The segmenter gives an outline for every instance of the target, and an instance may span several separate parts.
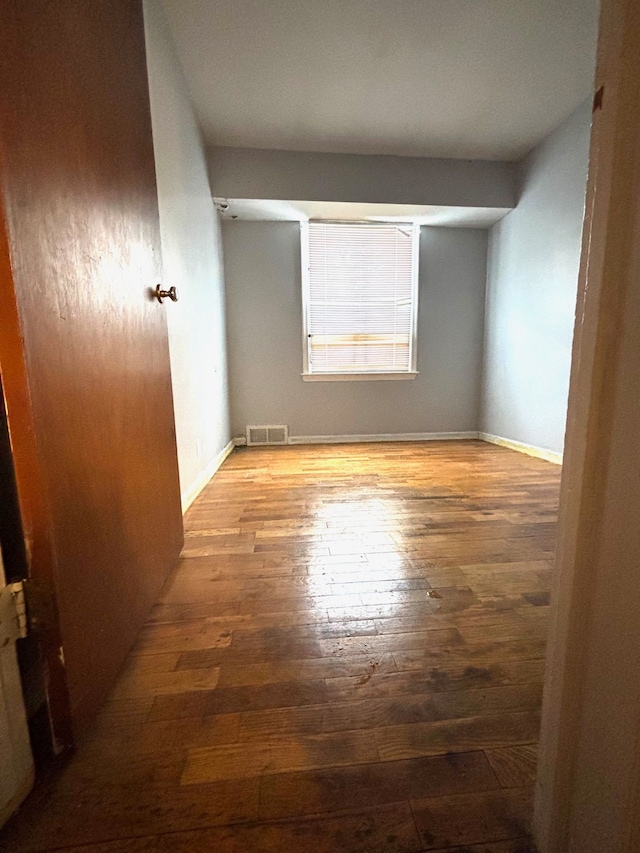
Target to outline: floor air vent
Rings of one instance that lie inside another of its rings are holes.
[[[285,425],[258,425],[254,426],[247,426],[246,434],[247,438],[247,446],[268,445],[286,445],[288,442],[288,427]]]

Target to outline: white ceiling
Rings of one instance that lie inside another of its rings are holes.
[[[521,158],[590,94],[593,74],[598,0],[162,0],[208,144],[328,152],[516,160]]]
[[[475,228],[488,228],[510,212],[511,208],[458,207],[444,206],[308,201],[249,199],[228,199],[216,198],[214,200],[222,218],[226,220],[253,221],[306,221],[311,220],[413,222],[423,225]]]

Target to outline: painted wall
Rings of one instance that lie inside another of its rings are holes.
[[[556,452],[563,450],[587,169],[590,125],[590,104],[585,102],[523,161],[520,179],[520,195],[517,207],[490,230],[488,259],[482,417],[482,431]]]
[[[144,4],[147,51],[165,286],[177,286],[179,303],[167,303],[167,311],[181,491],[184,500],[202,480],[230,438],[229,421],[223,269],[220,224],[212,202],[203,146],[184,78],[160,5],[147,0]]]
[[[418,158],[374,155],[353,155],[220,147],[211,149],[209,156],[210,174],[217,196],[229,198],[272,199],[342,202],[392,203],[513,209],[517,196],[517,164],[508,162]]]
[[[247,424],[288,423],[291,436],[386,434],[474,431],[478,429],[482,350],[487,231],[468,229],[421,228],[418,363],[419,376],[415,380],[347,382],[302,382],[302,316],[299,223],[289,222],[235,222],[223,223],[227,299],[232,426],[233,435],[244,435]]]

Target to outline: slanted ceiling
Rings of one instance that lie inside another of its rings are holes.
[[[207,144],[216,146],[465,159],[518,160],[561,123],[590,92],[593,78],[598,0],[162,0]]]

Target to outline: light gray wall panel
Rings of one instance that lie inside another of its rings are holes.
[[[467,229],[421,228],[418,366],[420,374],[414,381],[302,382],[302,319],[300,267],[300,229],[298,223],[229,222],[223,224],[228,323],[232,427],[233,435],[243,435],[247,424],[288,423],[291,435],[388,434],[453,431],[473,431],[478,429],[484,307],[487,231]]]
[[[179,303],[165,302],[168,326],[181,490],[183,496],[188,493],[230,438],[227,378],[224,291],[220,226],[212,201],[203,147],[181,68],[160,6],[148,0],[144,4],[147,53],[165,287],[175,285],[179,292]]]
[[[590,127],[590,103],[584,103],[567,121],[530,154],[522,164],[520,201],[515,209],[490,230],[487,289],[482,428],[485,432],[557,452],[563,449],[587,168]]]

